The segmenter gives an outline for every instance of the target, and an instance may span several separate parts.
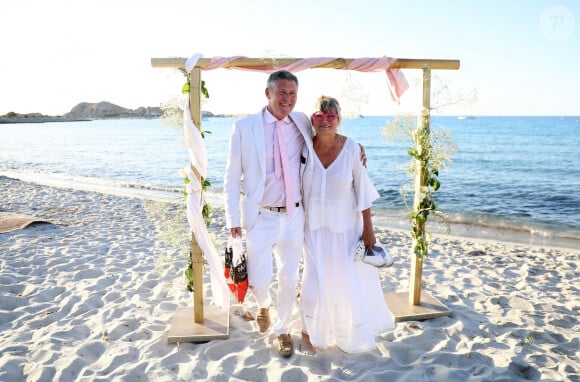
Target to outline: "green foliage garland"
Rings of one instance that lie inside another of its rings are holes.
[[[456,146],[448,131],[442,129],[430,132],[428,122],[424,119],[429,118],[428,112],[424,112],[417,123],[411,115],[397,115],[383,129],[383,134],[389,139],[410,138],[414,145],[407,151],[412,160],[405,166],[411,181],[419,175],[423,185],[420,189],[412,208],[409,208],[408,200],[408,192],[414,190],[412,182],[405,184],[400,191],[406,206],[409,210],[409,217],[411,221],[411,233],[414,243],[413,253],[419,258],[424,258],[428,256],[429,234],[424,228],[430,214],[435,215],[448,233],[450,228],[445,219],[445,215],[437,208],[434,195],[441,185],[439,178],[439,171],[451,162],[451,157],[456,151]]]

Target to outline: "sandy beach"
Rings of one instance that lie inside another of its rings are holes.
[[[169,322],[177,307],[192,306],[192,295],[187,291],[183,274],[189,243],[183,198],[165,201],[54,187],[0,177],[0,211],[30,215],[49,221],[0,235],[0,381],[343,381],[580,381],[580,250],[538,247],[513,243],[435,235],[423,272],[423,287],[452,311],[451,317],[396,323],[396,328],[377,337],[377,351],[351,355],[332,348],[319,351],[315,357],[296,352],[291,358],[282,358],[276,353],[274,333],[259,334],[255,322],[243,320],[239,315],[246,309],[253,313],[256,307],[250,295],[243,306],[232,301],[230,317],[230,338],[206,342],[169,344],[166,338]],[[385,293],[408,290],[411,242],[407,232],[375,227],[378,239],[389,247],[396,260],[392,267],[380,270]],[[217,206],[210,230],[219,246],[226,243],[223,210]],[[296,304],[292,335],[297,349],[300,342],[300,319]],[[203,276],[208,300],[209,296],[209,274]]]

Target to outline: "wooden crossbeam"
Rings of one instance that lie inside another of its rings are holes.
[[[440,70],[458,70],[460,66],[460,60],[430,59],[414,59],[398,58],[391,66],[392,68],[405,69],[422,69],[426,68]],[[222,66],[223,68],[234,69],[238,67],[251,68],[272,65],[287,65],[303,59],[301,58],[237,58],[231,60],[229,64]],[[184,68],[187,58],[179,58],[151,58],[151,66],[157,68]],[[316,66],[311,68],[324,68],[345,69],[355,59],[349,58],[336,58],[326,63]],[[208,58],[200,58],[197,62],[195,66],[204,69],[212,60]]]

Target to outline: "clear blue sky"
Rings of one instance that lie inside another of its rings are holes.
[[[187,57],[200,52],[204,57],[241,55],[251,57],[377,57],[386,56],[408,58],[460,59],[460,71],[434,71],[434,84],[446,84],[453,94],[468,94],[476,88],[479,100],[466,111],[476,115],[580,115],[580,1],[516,0],[509,1],[419,0],[398,1],[344,0],[333,1],[215,0],[0,0],[0,33],[2,37],[0,81],[0,115],[13,110],[20,113],[37,112],[53,115],[66,113],[79,102],[97,102],[106,100],[125,107],[157,106],[177,95],[184,80],[178,70],[151,68],[151,57]],[[351,73],[329,69],[313,69],[298,73],[300,86],[298,110],[310,111],[318,94],[355,99],[364,114],[389,114],[419,109],[418,71],[405,70],[412,87],[399,108],[388,100],[384,74]],[[264,105],[265,74],[220,69],[203,73],[211,98],[202,108],[217,113],[253,113]],[[442,114],[457,114],[466,110],[448,108]],[[345,96],[344,89],[350,86],[360,89]]]

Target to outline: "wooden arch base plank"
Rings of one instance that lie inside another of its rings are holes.
[[[205,306],[204,311],[204,320],[200,323],[196,323],[194,319],[195,312],[193,307],[186,307],[178,308],[170,321],[170,327],[167,336],[168,343],[189,342],[206,342],[215,339],[225,339],[229,338],[229,309],[224,309]]]
[[[413,321],[424,320],[445,316],[451,316],[452,312],[438,300],[427,292],[423,291],[421,294],[421,300],[419,304],[415,305],[409,302],[409,292],[400,292],[384,294],[384,298],[393,316],[395,322]]]

